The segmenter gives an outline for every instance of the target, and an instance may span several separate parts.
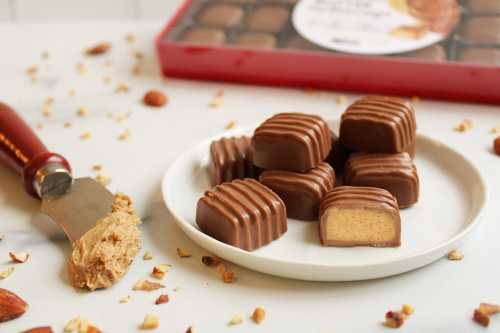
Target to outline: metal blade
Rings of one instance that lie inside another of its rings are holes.
[[[73,184],[68,192],[61,196],[43,197],[42,202],[41,211],[51,217],[57,223],[61,226],[72,242],[79,239],[90,229],[94,226],[97,220],[103,217],[111,211],[111,207],[113,200],[113,194],[100,184],[91,178],[79,178],[74,180]]]

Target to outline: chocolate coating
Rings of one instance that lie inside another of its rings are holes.
[[[236,38],[235,44],[244,47],[256,48],[267,49],[271,49],[275,47],[276,43],[276,39],[273,35],[266,33],[243,33]]]
[[[417,170],[408,153],[390,154],[375,154],[357,153],[352,155],[347,162],[345,171],[344,180],[345,185],[356,186],[364,186],[381,188],[390,192],[397,200],[399,208],[405,208],[413,205],[418,201],[419,193],[419,180]]]
[[[326,193],[333,189],[335,182],[335,172],[327,163],[323,162],[314,168],[305,173],[301,173],[278,170],[268,170],[263,172],[260,177],[260,182],[274,191],[283,201],[286,207],[288,217],[303,220],[318,220],[319,207],[321,200]]]
[[[225,43],[226,37],[224,31],[219,29],[201,28],[190,28],[182,33],[180,40],[184,42],[188,42],[197,44],[220,45]]]
[[[215,27],[226,28],[233,27],[240,24],[242,20],[244,14],[243,10],[240,6],[228,4],[215,4],[205,7],[201,12],[198,17],[198,22],[207,25]]]
[[[257,8],[249,14],[245,22],[247,28],[253,31],[276,33],[282,30],[285,26],[288,20],[290,14],[288,9],[286,7],[278,5],[264,5]]]
[[[405,151],[411,143],[415,141],[416,127],[415,113],[411,103],[403,99],[393,97],[381,96],[368,96],[354,102],[344,113],[341,118],[340,135],[340,140],[344,146],[354,151],[377,153],[396,153]]]
[[[479,13],[483,14],[500,13],[500,1],[496,0],[465,0],[464,3],[466,9],[475,14]]]
[[[399,211],[396,200],[388,191],[382,189],[370,187],[358,187],[342,186],[335,188],[324,196],[320,206],[320,213],[319,234],[321,243],[326,246],[339,246],[343,247],[356,246],[395,247],[400,245],[401,228]]]
[[[473,63],[483,65],[496,66],[500,66],[500,49],[494,48],[467,48],[460,53],[456,61],[462,62]]]
[[[253,164],[253,153],[250,144],[252,140],[248,137],[245,136],[241,137],[224,138],[212,142],[210,146],[210,155],[209,174],[212,186],[220,184],[224,182],[229,182],[235,179],[252,178],[256,178],[258,173],[257,169]]]
[[[331,150],[327,158],[328,163],[332,166],[336,174],[342,174],[344,171],[345,164],[350,155],[352,151],[346,148],[340,141],[337,135],[332,132],[332,145]]]
[[[435,44],[428,47],[414,51],[403,54],[400,56],[411,58],[428,61],[435,62],[443,62],[447,60],[447,54],[445,48],[440,44]]]
[[[327,157],[331,148],[331,133],[326,122],[322,118],[318,116],[299,113],[281,113],[273,116],[261,124],[255,131],[252,140],[252,146],[254,150],[254,164],[259,167],[265,169],[274,169],[298,172],[305,172],[310,169],[315,167]]]
[[[199,199],[197,206],[196,217],[197,224],[204,233],[224,243],[249,251],[259,248],[278,238],[287,231],[287,222],[286,211],[283,201],[270,189],[253,179],[244,179],[218,185],[212,190],[207,191],[203,197]]]
[[[475,17],[471,17],[465,20],[461,27],[460,32],[461,37],[469,42],[474,43],[478,43],[491,44],[500,43],[500,17],[496,16],[477,16]]]

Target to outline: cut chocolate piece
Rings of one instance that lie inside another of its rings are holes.
[[[328,156],[331,146],[331,133],[326,122],[322,118],[318,116],[299,113],[281,113],[273,116],[260,125],[255,131],[252,140],[252,146],[254,149],[254,164],[259,167],[265,169],[273,169],[303,172],[315,167]]]
[[[476,17],[471,17],[465,20],[460,30],[461,37],[470,42],[474,43],[493,44],[500,43],[500,17],[496,16],[474,16]]]
[[[226,28],[233,27],[241,23],[244,14],[243,10],[240,6],[228,4],[214,4],[208,6],[204,8],[198,17],[198,22],[207,25],[215,27]]]
[[[220,184],[224,182],[229,182],[235,179],[252,178],[257,178],[258,174],[258,170],[253,164],[253,155],[251,147],[251,138],[244,136],[242,137],[223,138],[212,142],[210,146],[210,154],[209,175],[212,186]]]
[[[403,99],[385,96],[367,96],[353,103],[344,113],[341,118],[340,135],[340,139],[343,145],[355,151],[369,152],[374,153],[396,153],[405,151],[411,143],[415,141],[416,126],[415,113],[411,103]]]
[[[284,201],[286,208],[288,217],[303,220],[318,220],[319,207],[321,200],[326,193],[332,190],[335,184],[335,172],[327,163],[323,162],[314,168],[305,173],[301,173],[278,170],[268,170],[263,172],[260,177],[260,182],[274,191]]]
[[[196,215],[196,221],[201,230],[208,235],[224,243],[249,251],[254,250],[265,245],[278,238],[287,231],[287,219],[285,205],[278,195],[271,190],[254,179],[244,179],[218,185],[212,190],[206,192],[204,196],[198,200]]]
[[[275,47],[276,43],[276,39],[273,35],[266,33],[243,33],[236,38],[235,45],[245,47],[256,48],[271,49]]]
[[[388,154],[375,154],[357,153],[351,155],[346,164],[344,179],[345,185],[358,186],[365,186],[381,188],[390,192],[397,200],[399,208],[405,208],[414,204],[418,201],[419,193],[419,180],[417,170],[408,153]]]
[[[224,43],[226,39],[225,32],[219,29],[201,28],[190,28],[182,33],[180,40],[184,42],[188,42],[193,43],[200,44],[219,45]]]
[[[467,48],[461,52],[457,60],[460,62],[473,63],[481,65],[496,66],[500,66],[500,49],[494,48]]]
[[[289,17],[289,11],[286,7],[277,5],[266,5],[258,7],[253,11],[249,14],[246,20],[246,25],[248,29],[254,31],[276,33],[284,29]]]
[[[383,189],[368,187],[358,187],[342,186],[334,189],[325,196],[321,203],[320,212],[319,234],[321,243],[326,246],[338,246],[342,247],[357,246],[392,247],[400,246],[400,215],[396,200],[389,192]]]

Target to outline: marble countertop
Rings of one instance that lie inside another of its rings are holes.
[[[480,225],[460,250],[465,254],[464,260],[456,262],[443,259],[422,269],[390,278],[362,282],[316,283],[283,279],[258,273],[230,264],[238,278],[234,284],[223,284],[214,271],[201,264],[200,259],[206,252],[187,239],[175,225],[161,200],[159,189],[161,177],[170,163],[181,152],[206,137],[224,130],[225,125],[232,121],[238,126],[253,124],[277,112],[290,111],[313,112],[329,118],[338,117],[347,105],[335,102],[340,93],[328,92],[311,93],[296,89],[285,89],[166,79],[160,76],[152,40],[162,27],[163,21],[124,21],[0,25],[1,54],[0,59],[0,99],[14,106],[32,127],[43,126],[37,132],[50,149],[66,155],[78,176],[93,176],[92,165],[103,164],[103,174],[111,177],[110,189],[129,193],[148,217],[142,226],[144,244],[142,252],[149,250],[155,255],[152,261],[136,260],[127,276],[111,289],[89,293],[76,290],[69,286],[65,262],[71,246],[53,223],[39,213],[39,203],[24,193],[15,174],[0,165],[0,233],[5,235],[0,245],[0,270],[15,266],[14,274],[0,282],[0,287],[15,291],[31,305],[24,317],[0,325],[0,331],[8,333],[43,325],[51,325],[55,332],[61,332],[67,321],[76,316],[84,316],[105,332],[137,332],[146,312],[160,316],[160,331],[183,332],[192,324],[201,332],[381,332],[389,331],[381,323],[387,310],[397,309],[404,303],[414,306],[416,311],[399,332],[480,332],[484,329],[471,321],[472,310],[481,302],[500,302],[500,268],[497,256],[500,251],[500,211],[496,206],[500,199],[500,158],[492,153],[490,128],[500,124],[499,106],[490,106],[421,100],[416,104],[419,131],[444,142],[469,157],[487,179],[489,199]],[[131,290],[135,281],[147,277],[153,265],[160,262],[174,265],[165,280],[170,301],[167,305],[153,305],[159,292],[146,293]],[[152,88],[160,89],[169,96],[168,106],[157,110],[143,106],[140,100],[145,91]],[[89,58],[82,56],[83,48],[101,40],[112,41],[112,52],[101,57]],[[9,261],[8,251],[27,251],[32,255],[27,263],[14,265]],[[256,306],[263,306],[268,313],[264,324],[257,326],[248,318]],[[453,126],[465,119],[473,120],[474,128],[466,133],[453,132]],[[224,105],[211,109],[208,104],[220,88],[224,90]],[[42,115],[43,103],[49,96],[54,99],[51,118]],[[230,327],[226,324],[233,316],[242,313],[246,317],[242,326]],[[134,50],[144,54],[138,75],[131,75],[135,63]],[[188,248],[194,255],[188,259],[177,258],[176,247]],[[37,80],[34,84],[25,71],[32,65],[38,66]],[[500,329],[500,318],[492,318],[490,332]],[[123,83],[131,89],[125,93],[116,93],[116,86]],[[82,106],[90,111],[86,117],[77,117],[76,112]],[[131,135],[127,141],[120,141],[117,137],[127,129]],[[130,32],[137,38],[134,43],[125,42],[125,35]],[[129,304],[119,304],[117,300],[128,295],[132,296]],[[93,137],[81,141],[80,134],[89,131]],[[87,71],[83,74],[75,68],[81,62]],[[119,123],[116,118],[127,114],[129,118]],[[348,103],[358,96],[346,93]],[[41,54],[46,51],[50,57],[42,59]],[[65,122],[71,122],[72,127],[64,128]]]

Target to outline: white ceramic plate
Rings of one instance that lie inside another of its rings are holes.
[[[486,191],[484,182],[479,172],[467,158],[449,147],[423,135],[418,135],[416,143],[417,154],[415,161],[420,179],[420,201],[413,207],[401,211],[402,225],[402,246],[398,248],[378,248],[364,247],[346,248],[322,247],[319,242],[316,222],[307,222],[289,219],[287,232],[279,239],[264,247],[252,252],[248,252],[220,242],[201,232],[196,225],[195,218],[197,200],[210,188],[206,166],[208,162],[209,146],[212,141],[224,136],[251,134],[252,128],[229,131],[208,139],[182,154],[170,167],[163,179],[162,190],[165,202],[176,222],[192,240],[215,255],[242,266],[261,272],[284,277],[315,281],[345,281],[371,279],[389,276],[409,271],[426,265],[442,257],[461,242],[479,222],[479,217],[486,200]],[[337,122],[331,123],[332,127],[338,127]]]

